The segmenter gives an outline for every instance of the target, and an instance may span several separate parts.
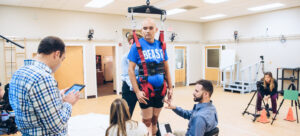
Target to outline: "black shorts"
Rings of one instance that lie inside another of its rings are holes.
[[[162,90],[162,89],[159,91],[155,91],[155,97],[150,97],[149,100],[145,100],[147,103],[148,104],[140,103],[139,104],[141,108],[142,109],[146,109],[150,107],[157,108],[162,108],[164,104],[164,103],[163,101],[165,96],[161,96]],[[149,94],[150,96],[150,93]]]

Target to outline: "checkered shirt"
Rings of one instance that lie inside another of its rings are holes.
[[[53,76],[51,75],[52,71],[47,65],[41,62],[34,60],[24,60],[24,66],[19,69],[14,73],[10,83],[9,94],[9,101],[15,113],[15,120],[19,130],[23,136],[30,135],[50,135],[48,136],[57,135],[67,135],[67,124],[72,112],[72,105],[66,102],[63,102],[63,100],[59,90],[57,87],[57,83]]]

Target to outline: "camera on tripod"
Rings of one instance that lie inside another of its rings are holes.
[[[264,83],[263,81],[262,81],[257,81],[256,83],[257,91],[261,91],[262,87],[263,89]]]
[[[263,83],[265,82],[261,81],[257,81],[256,83],[257,87],[259,87],[263,86]]]
[[[260,56],[261,60],[261,63],[264,63],[264,56]]]

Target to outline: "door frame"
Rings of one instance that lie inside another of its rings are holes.
[[[206,59],[207,52],[206,48],[209,47],[214,47],[219,46],[218,50],[219,48],[219,67],[220,67],[220,61],[221,59],[220,52],[222,49],[222,45],[218,44],[214,44],[216,45],[205,45],[202,51],[202,56],[203,60],[202,58],[203,62],[203,79],[207,78],[205,76],[206,70],[204,69],[208,68],[215,69],[219,69],[219,70],[221,69],[219,68],[207,67],[206,65],[207,57]],[[219,76],[218,79],[219,81]]]
[[[119,62],[119,49],[118,47],[120,46],[116,46],[119,44],[113,43],[103,43],[99,44],[93,44],[92,52],[94,57],[96,56],[96,47],[101,47],[106,46],[106,47],[108,46],[113,48],[114,46],[115,48],[114,53],[115,51],[115,56],[112,57],[114,57],[115,69],[115,74],[114,78],[115,78],[113,85],[116,84],[116,92],[118,96],[120,93],[120,88],[121,90],[120,83],[122,81],[118,81],[121,79],[119,76],[121,72],[119,68],[120,66],[121,68],[121,64]],[[97,76],[96,65],[93,69],[94,73],[95,73],[94,78],[96,88],[95,86],[95,88],[98,89],[97,87],[98,86],[97,83]],[[98,97],[98,90],[96,92],[96,97]],[[96,59],[94,59],[94,64],[96,64]]]
[[[173,78],[172,77],[174,87],[176,87],[175,82],[175,75],[176,67],[175,62],[176,64],[175,55],[175,48],[178,47],[185,47],[186,61],[186,72],[185,70],[186,78],[186,82],[185,86],[189,86],[190,80],[189,82],[190,65],[189,66],[190,60],[190,53],[189,49],[190,49],[188,44],[183,45],[177,44],[173,46],[173,55],[172,60],[173,64],[172,64],[174,69],[173,70],[174,75]],[[170,73],[172,73],[171,70]],[[170,66],[170,63],[169,64]]]

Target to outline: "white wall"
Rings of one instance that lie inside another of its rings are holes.
[[[27,55],[30,59],[34,51],[35,53],[40,39],[49,35],[60,36],[66,43],[66,45],[79,45],[83,46],[84,54],[84,66],[86,90],[86,96],[95,95],[97,91],[96,86],[95,53],[95,46],[105,46],[110,45],[116,47],[117,63],[121,60],[122,55],[128,47],[124,46],[119,47],[117,43],[122,42],[122,29],[131,28],[130,21],[125,16],[101,14],[81,12],[66,11],[45,9],[2,6],[0,6],[0,25],[1,35],[12,37],[26,38],[30,41],[27,42]],[[190,45],[194,44],[191,50],[195,46],[199,46],[199,40],[202,36],[202,25],[198,23],[183,22],[168,20],[164,23],[166,28],[171,27],[178,35],[177,41],[181,44],[192,46]],[[93,42],[87,40],[88,29],[93,28],[95,33]],[[120,77],[121,69],[116,70],[117,78],[117,90],[121,89]],[[0,58],[1,73],[0,81],[4,82],[3,58]],[[191,68],[190,71],[190,75],[194,75],[198,76],[198,70]],[[195,76],[190,76],[190,82],[195,82]],[[142,18],[137,18],[139,29]],[[191,63],[199,61],[196,59],[191,59]],[[168,39],[170,33],[168,31],[165,38]],[[174,77],[175,71],[172,72],[172,77]],[[172,56],[173,52],[169,52],[169,55]],[[2,57],[2,49],[0,55]],[[3,44],[1,39],[0,44]],[[122,44],[125,45],[126,41]]]
[[[271,71],[275,77],[276,75],[276,68],[281,67],[300,67],[300,61],[297,59],[300,58],[300,7],[294,8],[266,13],[240,17],[218,21],[210,22],[203,24],[203,33],[204,39],[208,45],[213,44],[226,45],[227,48],[236,50],[237,58],[242,59],[242,66],[253,64],[261,59],[259,59],[259,55],[264,55],[265,59],[265,71]],[[236,44],[233,40],[233,33],[236,29],[239,33],[240,37],[240,41]],[[287,42],[282,44],[279,40],[279,35],[285,35],[287,38]],[[265,29],[268,28],[268,31]]]
[[[1,40],[0,45],[0,82],[3,84],[0,88],[4,89],[5,77],[5,69],[4,71],[5,67],[4,60],[4,56],[3,49],[4,51],[3,43]]]
[[[203,38],[207,41],[215,40],[220,39],[233,39],[233,31],[236,30],[239,32],[240,38],[249,37],[266,36],[266,29],[268,26],[268,34],[269,36],[282,34],[287,35],[300,34],[300,29],[299,25],[300,19],[300,7],[294,8],[283,10],[276,11],[267,13],[251,15],[239,17],[218,21],[212,22],[208,22],[203,24]]]

